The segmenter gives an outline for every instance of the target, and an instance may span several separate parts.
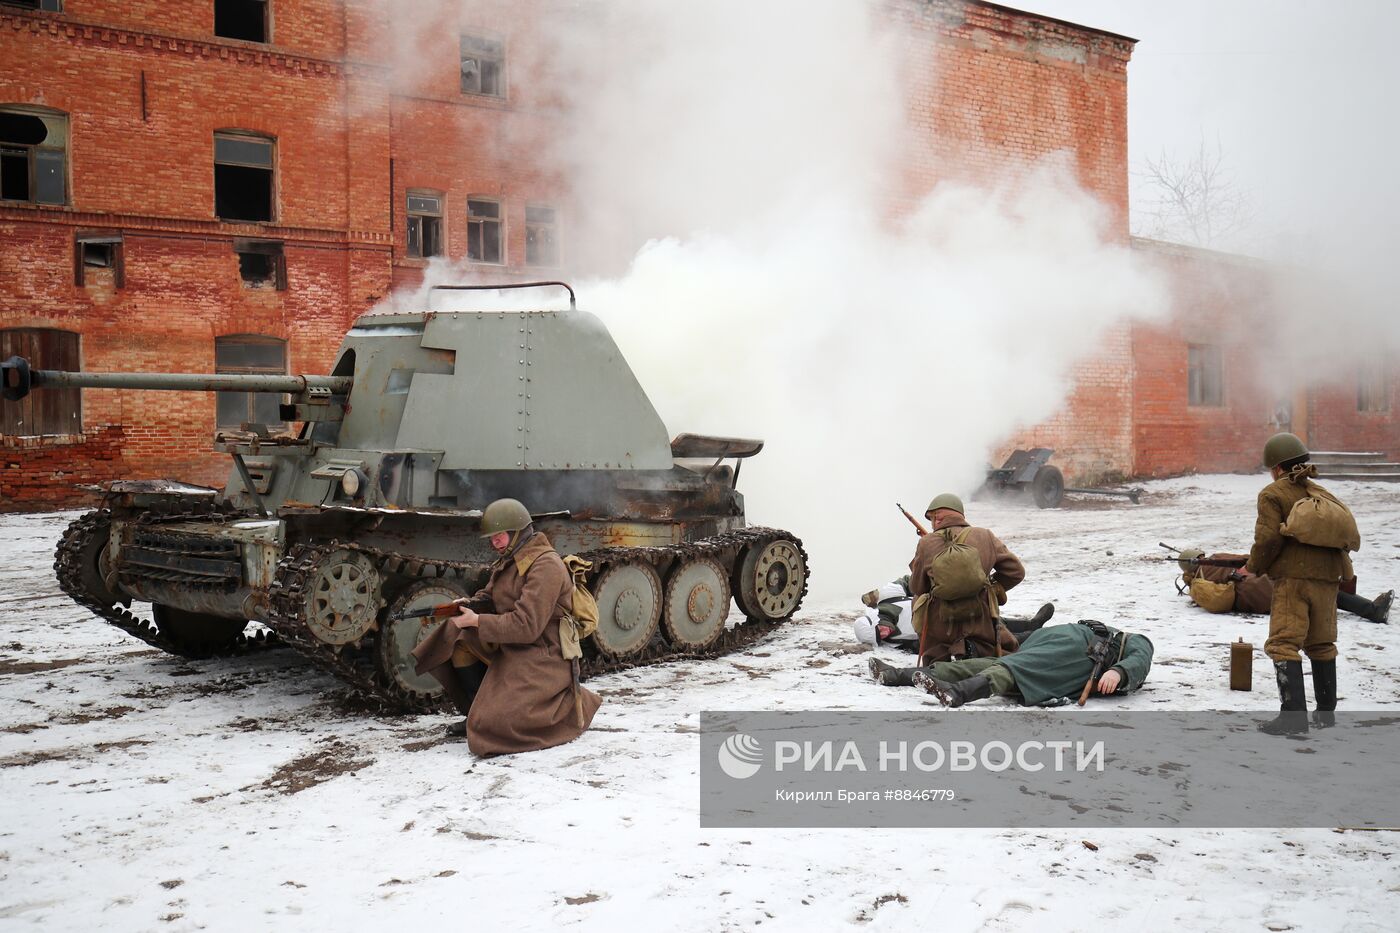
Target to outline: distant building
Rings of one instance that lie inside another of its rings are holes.
[[[0,357],[22,354],[39,367],[154,371],[325,372],[349,322],[396,288],[418,284],[430,257],[444,255],[499,278],[555,277],[569,268],[569,191],[535,159],[551,125],[528,74],[538,3],[499,3],[484,21],[445,22],[414,47],[414,74],[395,73],[390,64],[400,10],[387,0],[214,0],[199,4],[98,3],[93,0],[0,0]],[[946,177],[987,178],[1059,150],[1071,153],[1080,183],[1106,204],[1127,243],[1126,78],[1134,39],[973,0],[886,0],[911,55],[909,122],[923,142],[907,163],[905,194],[912,200]],[[1182,302],[1178,319],[1163,327],[1120,327],[1097,357],[1076,369],[1076,387],[1062,413],[1020,439],[1053,445],[1072,479],[1250,467],[1262,435],[1285,420],[1322,446],[1375,448],[1400,456],[1393,372],[1377,362],[1353,387],[1302,389],[1286,400],[1265,396],[1242,377],[1248,346],[1218,336],[1231,311],[1224,297]],[[167,476],[218,484],[227,462],[208,450],[213,430],[270,418],[271,401],[247,395],[73,391],[42,393],[0,410],[0,511],[80,502],[73,485],[126,476]],[[1187,291],[1195,269],[1234,260],[1138,241],[1134,247],[1163,256]],[[1258,271],[1240,270],[1241,288],[1253,289]]]

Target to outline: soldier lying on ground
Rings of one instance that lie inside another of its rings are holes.
[[[602,699],[574,682],[572,665],[561,653],[560,621],[573,604],[573,582],[567,568],[544,534],[533,529],[528,509],[515,499],[501,499],[490,504],[483,513],[480,530],[500,556],[493,566],[486,586],[468,599],[458,600],[463,612],[445,621],[413,650],[418,673],[431,673],[466,719],[449,727],[448,734],[466,736],[470,750],[481,757],[549,748],[575,739],[588,727]]]
[[[909,574],[862,595],[861,600],[867,608],[852,622],[856,641],[873,647],[884,644],[912,652],[917,652],[919,639],[912,622],[913,595],[909,588]],[[1008,639],[1003,631],[998,633],[998,640],[1006,652],[1015,651],[1018,640],[1044,625],[1054,614],[1054,604],[1044,603],[1033,618],[1023,619],[1002,616],[1000,622],[1013,638]]]
[[[1186,549],[1180,552],[1178,563],[1182,571],[1181,580],[1198,606],[1214,613],[1230,612],[1252,614],[1269,614],[1275,586],[1270,578],[1230,567],[1206,566],[1193,563],[1194,559],[1207,557],[1200,549]],[[1337,608],[1357,615],[1371,622],[1386,623],[1395,592],[1389,590],[1372,600],[1338,589]],[[1244,560],[1248,555],[1227,553],[1209,554],[1209,560]]]
[[[1081,696],[1090,678],[1094,681],[1091,693],[1120,694],[1138,690],[1147,677],[1153,655],[1153,645],[1145,636],[1123,632],[1089,619],[1078,623],[1042,628],[1030,634],[1015,653],[999,658],[976,658],[935,663],[924,667],[899,669],[873,658],[868,662],[872,677],[882,684],[910,682],[936,697],[945,707],[955,707],[993,695],[1014,697],[1024,705],[1062,706]],[[1103,661],[1095,661],[1096,647]]]

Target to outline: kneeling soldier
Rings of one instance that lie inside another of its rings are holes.
[[[562,559],[542,532],[534,530],[528,510],[516,499],[499,499],[487,506],[481,521],[481,533],[501,556],[493,566],[486,586],[468,599],[458,601],[463,611],[445,622],[413,650],[418,673],[431,673],[466,718],[448,729],[450,734],[465,734],[472,753],[485,756],[542,749],[569,742],[586,730],[602,699],[574,682],[572,665],[561,653],[560,620],[573,604],[573,581]]]

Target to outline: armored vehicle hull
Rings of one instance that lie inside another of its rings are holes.
[[[100,617],[157,648],[190,657],[226,656],[285,645],[386,706],[403,710],[428,709],[439,701],[436,681],[415,675],[410,651],[430,630],[402,613],[472,594],[485,581],[495,556],[478,534],[481,509],[503,495],[522,500],[558,550],[593,561],[589,583],[600,605],[600,628],[586,647],[584,675],[680,657],[708,657],[748,644],[794,614],[807,590],[807,558],[800,541],[787,531],[748,527],[737,479],[742,460],[761,451],[762,442],[682,434],[673,441],[601,322],[575,310],[365,316],[348,333],[331,377],[295,377],[249,390],[287,393],[281,416],[299,431],[276,437],[257,424],[215,441],[235,462],[222,491],[166,481],[122,481],[103,486],[103,508],[75,519],[59,543],[54,569],[65,592]],[[4,364],[6,398],[49,384],[188,390],[203,378],[228,392],[238,377],[159,375],[35,372],[13,359]],[[129,610],[132,601],[152,603],[152,623]],[[745,621],[727,624],[734,603]]]

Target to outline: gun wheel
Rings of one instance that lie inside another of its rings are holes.
[[[1059,469],[1053,466],[1045,465],[1038,470],[1032,482],[1032,492],[1035,503],[1040,509],[1057,508],[1062,503],[1065,487],[1063,475]]]
[[[708,557],[681,562],[670,574],[666,585],[663,624],[668,639],[673,645],[690,648],[704,648],[713,643],[723,632],[730,605],[730,588],[724,571],[718,563]]]
[[[662,611],[661,584],[657,571],[649,564],[638,561],[608,566],[596,580],[594,591],[599,610],[599,627],[592,637],[595,645],[603,655],[613,658],[622,658],[641,652],[648,644],[657,630]]]
[[[317,562],[305,598],[305,625],[319,641],[334,646],[356,644],[377,627],[379,610],[384,605],[381,593],[381,575],[371,559],[363,553],[346,549],[338,549],[327,554]]]
[[[444,620],[430,620],[425,626],[421,618],[399,619],[394,618],[407,611],[429,608],[471,595],[463,587],[445,580],[422,580],[412,584],[391,603],[379,631],[376,661],[380,674],[388,681],[407,691],[432,697],[441,693],[442,687],[430,674],[415,674],[416,662],[412,655],[413,649],[442,624]]]

